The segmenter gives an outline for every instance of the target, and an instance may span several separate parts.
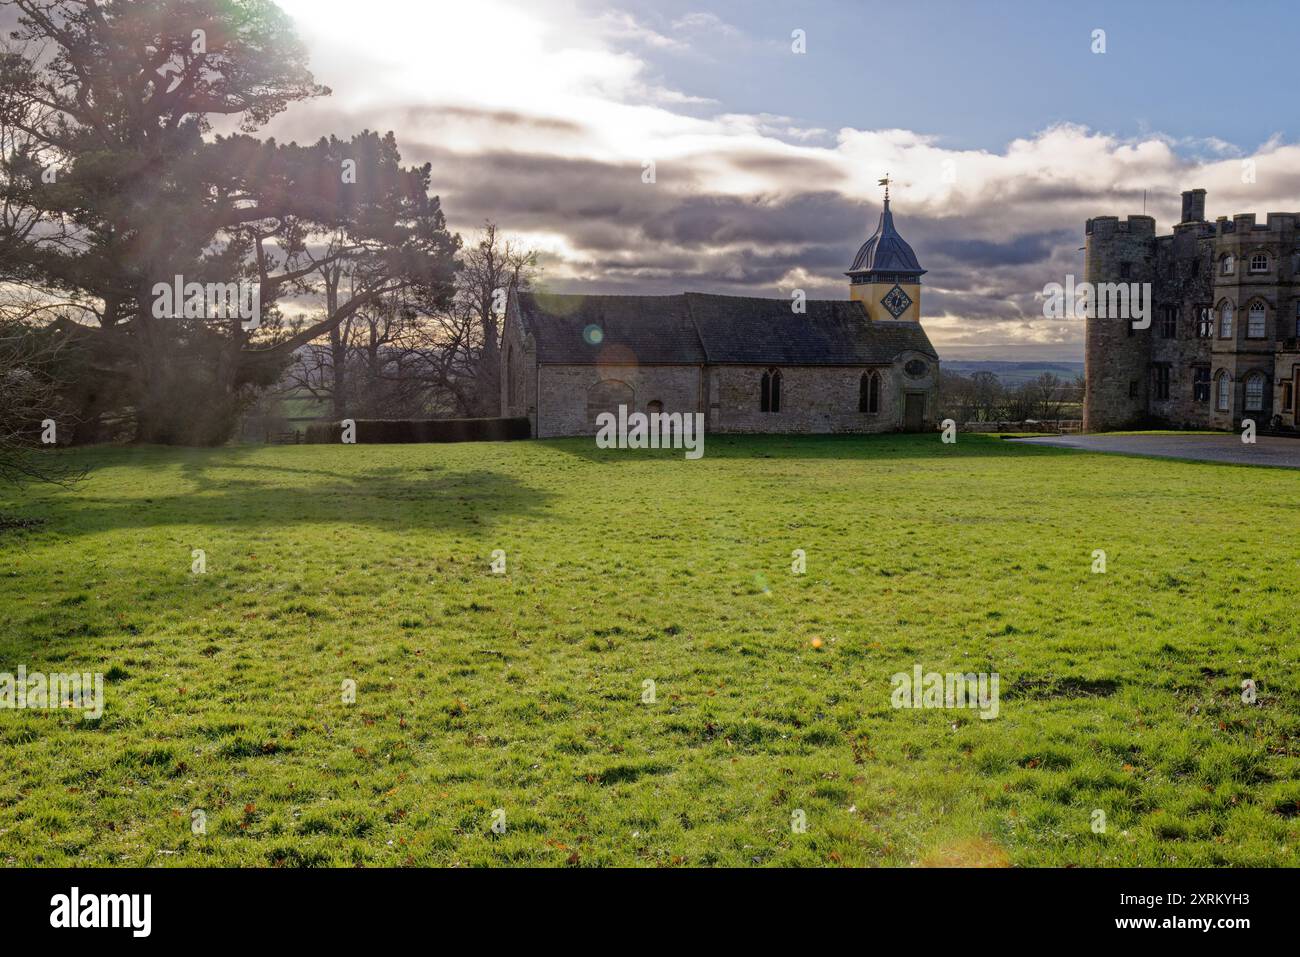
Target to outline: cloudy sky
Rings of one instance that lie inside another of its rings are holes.
[[[467,237],[488,217],[543,251],[547,287],[557,291],[671,293],[687,290],[788,297],[794,287],[825,298],[846,296],[844,271],[879,216],[879,176],[893,175],[895,220],[926,268],[923,319],[943,357],[973,359],[1081,359],[1082,325],[1041,319],[1042,285],[1082,271],[1083,221],[1090,215],[1140,213],[1144,203],[1164,231],[1177,219],[1180,189],[1207,187],[1209,215],[1300,209],[1295,66],[1300,7],[1292,2],[1009,3],[743,2],[736,0],[278,0],[299,22],[318,79],[335,90],[331,97],[292,107],[265,132],[300,141],[367,128],[396,131],[406,161],[429,163],[451,225]],[[655,183],[642,182],[646,162],[654,162]],[[796,30],[803,31],[806,53],[793,50]]]

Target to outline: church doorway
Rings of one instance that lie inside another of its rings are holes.
[[[921,393],[909,393],[905,394],[904,427],[907,432],[922,432],[924,424],[925,395]]]

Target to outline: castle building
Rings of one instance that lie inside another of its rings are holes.
[[[921,268],[914,252],[895,229],[887,192],[877,230],[862,246],[850,267],[848,300],[750,298],[693,293],[665,296],[560,295],[522,291],[509,295],[503,330],[501,403],[504,416],[528,416],[535,437],[595,435],[598,415],[626,406],[629,412],[704,413],[705,430],[712,433],[803,433],[921,431],[931,428],[937,414],[939,359],[920,322]]]
[[[1098,217],[1086,221],[1085,280],[1094,284],[1151,283],[1150,328],[1140,329],[1127,319],[1090,317],[1086,320],[1084,429],[1092,432],[1139,426],[1233,429],[1249,418],[1260,428],[1297,429],[1297,392],[1300,387],[1300,213],[1269,213],[1263,225],[1251,213],[1205,221],[1205,189],[1182,193],[1182,216],[1171,235],[1156,236],[1155,220],[1150,216]]]

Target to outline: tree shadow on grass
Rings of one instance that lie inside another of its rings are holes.
[[[392,531],[431,529],[476,532],[501,520],[544,515],[553,496],[501,472],[484,469],[456,470],[440,467],[382,467],[348,472],[237,462],[224,458],[205,465],[197,459],[182,463],[182,479],[158,479],[159,491],[151,495],[144,484],[144,495],[96,495],[93,480],[79,495],[49,499],[50,527],[65,536],[172,525],[271,529],[310,524],[367,526]],[[239,467],[240,473],[227,477],[215,473]]]

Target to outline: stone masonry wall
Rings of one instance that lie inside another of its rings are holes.
[[[907,352],[891,366],[865,367],[781,367],[782,380],[780,412],[761,412],[761,378],[767,366],[719,366],[708,369],[709,428],[714,432],[751,433],[771,432],[794,433],[878,432],[902,429],[906,391],[925,395],[925,427],[932,425],[937,410],[936,385],[937,364],[930,359]],[[871,368],[881,374],[880,408],[878,414],[858,413],[861,376]],[[913,380],[902,371],[907,360],[919,358],[927,363],[927,375]]]
[[[1151,363],[1168,365],[1170,372],[1169,398],[1159,399],[1154,379],[1149,383],[1150,397],[1149,413],[1153,419],[1175,428],[1206,428],[1212,426],[1211,402],[1194,400],[1194,383],[1197,367],[1211,368],[1211,340],[1199,336],[1201,309],[1213,309],[1213,225],[1201,221],[1176,225],[1174,235],[1157,240],[1157,260],[1152,327],[1149,333]],[[1177,312],[1175,335],[1171,338],[1165,336],[1164,313],[1165,308],[1175,308]]]
[[[512,312],[508,312],[502,336],[501,356],[504,370],[501,376],[501,403],[502,415],[509,417],[527,416],[532,424],[532,435],[537,437],[537,368],[535,343],[524,333],[522,325]]]
[[[630,411],[645,412],[650,401],[662,402],[665,413],[703,411],[701,400],[702,369],[697,366],[672,366],[542,365],[538,371],[539,404],[534,435],[540,438],[567,436],[594,435],[596,430],[590,425],[588,398],[592,387],[603,381],[623,382],[631,391]]]

